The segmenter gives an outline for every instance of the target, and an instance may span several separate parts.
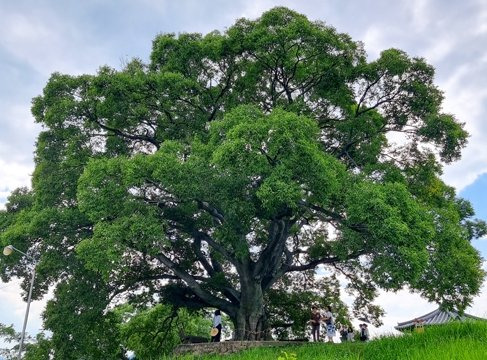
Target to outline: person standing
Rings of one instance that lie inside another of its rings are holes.
[[[317,307],[314,304],[311,308],[311,320],[309,321],[311,324],[313,341],[315,342],[319,341],[320,332],[321,314]]]
[[[340,339],[342,343],[348,341],[348,329],[347,327],[342,325],[339,332],[340,334]]]
[[[221,340],[222,325],[221,314],[220,310],[216,310],[214,313],[213,322],[213,327],[212,331],[211,342],[220,342]],[[217,330],[216,334],[212,334],[216,331],[213,329]]]
[[[368,328],[366,323],[360,325],[360,340],[364,342],[369,340],[369,333]]]
[[[324,319],[326,326],[326,335],[328,339],[329,342],[333,342],[333,338],[336,334],[336,330],[334,322],[334,317],[332,311],[331,306],[327,306],[327,310],[324,314]]]
[[[348,328],[348,333],[347,338],[348,338],[347,340],[352,342],[353,340],[354,342],[354,330],[352,326],[350,325]]]

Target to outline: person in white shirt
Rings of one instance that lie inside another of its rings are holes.
[[[326,306],[327,310],[323,315],[326,326],[326,335],[328,339],[328,342],[333,342],[333,338],[336,334],[336,330],[334,322],[334,317],[332,311],[331,306]]]
[[[216,310],[214,313],[213,322],[213,329],[217,329],[218,331],[216,334],[211,337],[211,342],[219,342],[221,341],[222,323],[221,314],[220,310]]]

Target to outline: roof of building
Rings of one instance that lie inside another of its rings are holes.
[[[468,319],[481,320],[486,320],[481,318],[470,315],[465,313],[462,315],[454,311],[446,311],[439,309],[437,309],[429,313],[411,320],[399,323],[395,328],[395,329],[400,331],[412,328],[419,324],[427,326],[428,325],[432,325],[443,324],[451,321],[456,320],[464,321]]]

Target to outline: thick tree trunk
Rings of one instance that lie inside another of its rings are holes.
[[[240,306],[234,319],[233,320],[235,327],[235,340],[261,340],[266,338],[266,331],[263,295],[261,284],[257,282],[246,281],[242,286]]]

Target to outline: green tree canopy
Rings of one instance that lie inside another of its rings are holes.
[[[463,310],[479,290],[484,275],[479,254],[470,244],[471,238],[485,233],[484,223],[473,220],[473,208],[440,179],[442,165],[458,159],[469,135],[454,115],[442,113],[443,93],[434,85],[434,69],[421,58],[412,58],[398,49],[384,50],[376,60],[368,61],[361,44],[321,22],[311,22],[304,16],[285,8],[274,8],[255,20],[240,19],[223,33],[216,31],[206,34],[163,34],[155,37],[149,65],[135,59],[119,71],[105,66],[94,75],[74,76],[54,73],[40,96],[33,100],[32,112],[43,128],[37,142],[32,192],[15,192],[0,219],[2,244],[10,243],[40,259],[35,293],[38,298],[52,285],[58,287],[45,315],[48,328],[54,325],[55,308],[68,306],[62,298],[69,299],[70,311],[61,312],[64,321],[78,313],[103,327],[104,310],[116,299],[141,304],[165,302],[190,308],[216,307],[228,314],[234,323],[237,339],[261,338],[277,315],[292,316],[293,295],[306,294],[305,298],[337,296],[337,275],[348,283],[347,290],[356,296],[353,313],[380,321],[381,310],[372,303],[379,289],[396,291],[407,286],[429,300]],[[17,256],[1,261],[2,279],[26,275]],[[316,268],[324,275],[315,277]]]

